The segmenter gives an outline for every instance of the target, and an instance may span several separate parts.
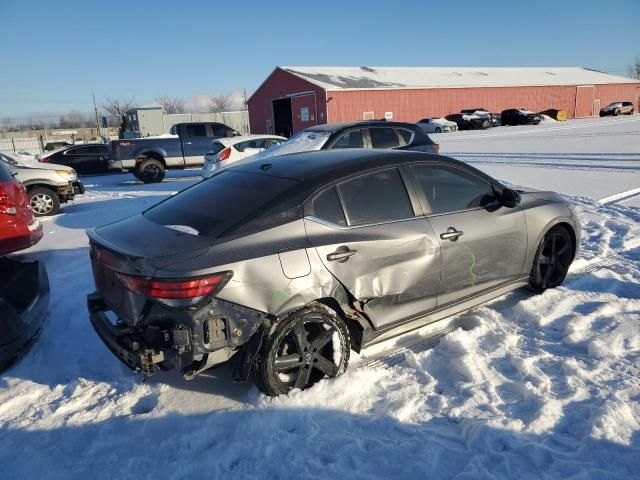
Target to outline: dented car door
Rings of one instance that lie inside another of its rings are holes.
[[[363,175],[343,182],[320,193],[312,201],[305,213],[305,227],[310,240],[325,267],[337,278],[358,301],[362,310],[368,315],[377,330],[436,308],[441,268],[439,242],[428,221],[416,212],[398,170],[394,168]]]

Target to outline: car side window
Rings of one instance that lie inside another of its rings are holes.
[[[186,137],[190,138],[197,137],[207,137],[206,127],[205,124],[186,124],[185,129]]]
[[[363,138],[361,129],[355,129],[347,132],[340,136],[334,144],[332,145],[331,149],[359,148],[364,148]]]
[[[410,130],[403,128],[397,128],[396,131],[399,135],[401,139],[401,142],[399,146],[403,146],[408,145],[411,141],[413,136],[413,132]]]
[[[369,130],[371,140],[372,148],[377,149],[387,149],[394,148],[399,146],[399,142],[398,137],[394,129],[390,127],[370,127]]]
[[[219,124],[211,124],[210,126],[210,130],[211,134],[206,136],[208,136],[214,138],[219,138],[232,136],[233,135],[228,135],[227,132],[228,128],[226,126]]]
[[[272,146],[278,145],[285,141],[284,140],[275,138],[272,138],[267,140],[267,147],[265,148],[269,148]]]
[[[91,147],[76,147],[78,148],[74,148],[67,150],[66,154],[69,155],[87,155],[95,153],[91,150]]]
[[[266,139],[253,139],[255,140],[250,140],[243,142],[241,142],[233,146],[238,152],[244,152],[245,149],[249,148],[262,149],[266,148]]]
[[[430,214],[438,214],[454,212],[488,205],[496,200],[490,183],[475,176],[457,169],[441,166],[415,165],[410,168],[417,182],[417,187],[422,193],[428,204]]]
[[[412,218],[414,214],[406,188],[398,170],[394,168],[361,176],[341,183],[338,187],[346,212],[348,224],[353,226]]]
[[[333,224],[342,226],[346,226],[346,220],[335,186],[320,193],[311,201],[308,213],[313,216],[319,219],[324,220]]]

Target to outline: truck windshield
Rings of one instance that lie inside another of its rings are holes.
[[[283,224],[302,216],[298,209],[286,207],[285,202],[278,202],[277,199],[287,197],[286,192],[299,183],[295,180],[265,175],[226,170],[175,195],[144,212],[144,216],[155,223],[194,234],[217,238],[232,235],[246,234]]]

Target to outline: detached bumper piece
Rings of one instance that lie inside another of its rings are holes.
[[[171,328],[163,329],[159,328],[151,329],[152,338],[143,338],[139,331],[123,324],[113,324],[104,312],[109,310],[97,292],[88,296],[88,308],[92,326],[103,342],[118,359],[132,370],[150,378],[155,372],[157,364],[162,371],[175,367],[176,357],[191,350],[191,331],[183,325],[178,325]],[[173,358],[169,358],[166,352],[170,352]]]
[[[0,261],[0,372],[4,371],[25,353],[38,337],[47,314],[49,299],[49,283],[45,267],[41,262],[21,262],[13,259],[2,257]]]
[[[74,182],[73,181],[72,187],[73,185],[73,190],[74,194],[84,194],[85,192],[85,188],[82,182],[78,181]]]

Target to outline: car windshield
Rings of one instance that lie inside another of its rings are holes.
[[[276,198],[281,197],[299,182],[291,179],[258,174],[226,170],[175,195],[144,212],[144,216],[155,223],[176,229],[181,228],[198,235],[217,238],[235,234],[247,233],[273,227],[295,219],[302,214],[294,210],[287,210],[286,205],[279,209],[280,202],[273,202]]]
[[[305,130],[297,133],[284,142],[261,152],[250,158],[257,159],[294,153],[319,150],[322,148],[331,135],[331,132],[321,131],[313,131]]]

